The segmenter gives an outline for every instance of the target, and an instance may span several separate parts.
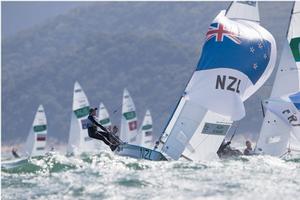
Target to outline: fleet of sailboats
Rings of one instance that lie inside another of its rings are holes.
[[[158,141],[154,142],[153,124],[151,114],[148,109],[139,128],[135,105],[129,91],[125,88],[123,92],[121,123],[118,135],[123,142],[114,152],[119,155],[151,160],[177,160],[182,157],[191,161],[208,160],[217,158],[217,152],[225,137],[229,132],[234,122],[242,119],[245,115],[244,101],[254,94],[266,81],[270,76],[274,68],[277,54],[275,41],[271,33],[260,25],[260,18],[258,2],[246,1],[232,2],[227,10],[222,10],[213,20],[208,29],[199,61],[168,122]],[[300,25],[300,2],[294,2],[287,34],[287,39],[284,44],[270,98],[264,101],[265,115],[255,149],[256,154],[266,154],[280,157],[292,151],[300,151]],[[67,155],[74,155],[106,148],[102,143],[89,137],[87,130],[87,118],[89,114],[90,105],[86,95],[79,83],[75,81],[73,93],[73,100]],[[24,153],[29,157],[42,156],[46,155],[47,127],[47,121],[43,106],[39,105],[24,148]],[[99,123],[108,129],[112,131],[112,122],[108,111],[102,102],[99,104],[98,117]]]

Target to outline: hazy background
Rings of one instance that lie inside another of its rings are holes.
[[[147,108],[151,110],[154,122],[154,131],[157,136],[161,133],[165,125],[198,61],[207,28],[211,21],[221,9],[226,9],[231,2],[178,2],[174,3],[164,2],[139,3],[135,2],[99,2],[93,3],[67,2],[2,2],[2,130],[2,144],[20,143],[26,139],[30,127],[38,105],[43,103],[47,115],[49,137],[53,140],[67,142],[69,131],[72,101],[73,84],[77,79],[85,91],[92,106],[99,106],[100,100],[104,102],[112,116],[113,123],[119,125],[121,112],[112,115],[112,111],[120,108],[123,88],[127,87],[132,96],[137,108],[138,117],[141,121]],[[260,3],[261,24],[269,30],[275,37],[280,55],[287,28],[292,2],[262,2]],[[247,116],[241,121],[238,131],[239,135],[255,140],[263,118],[259,102],[270,94],[272,79],[255,95],[246,101]]]

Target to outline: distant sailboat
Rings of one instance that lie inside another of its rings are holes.
[[[147,110],[142,123],[140,130],[138,136],[139,134],[139,146],[142,146],[148,148],[152,148],[154,147],[153,134],[152,119],[151,114],[149,110]]]
[[[71,122],[69,135],[69,139],[67,149],[67,154],[75,154],[85,152],[89,152],[95,150],[95,144],[93,139],[88,136],[88,133],[86,124],[90,106],[87,98],[86,95],[78,82],[75,82],[73,94],[73,102],[71,118]]]
[[[27,138],[25,149],[26,154],[31,157],[39,156],[43,156],[46,154],[46,150],[47,130],[47,122],[46,117],[43,106],[41,105],[40,105],[35,115],[35,117],[31,128],[30,129],[29,134]]]
[[[244,117],[245,111],[243,102],[257,91],[269,77],[274,67],[276,56],[276,45],[273,36],[266,30],[258,24],[259,18],[257,2],[233,2],[227,11],[221,11],[217,17],[212,22],[206,35],[206,41],[202,50],[202,54],[197,67],[193,74],[160,140],[161,151],[171,159],[177,160],[181,155],[188,160],[203,160],[212,159],[217,157],[217,151],[223,140],[233,121],[239,120]]]
[[[285,154],[290,149],[291,143],[298,143],[291,140],[297,141],[297,136],[300,140],[300,117],[299,113],[300,103],[300,53],[299,47],[300,43],[300,2],[295,2],[292,10],[289,27],[287,33],[287,41],[285,41],[282,53],[272,91],[269,99],[264,102],[266,108],[266,112],[255,150],[256,153],[262,153],[279,157]]]
[[[111,130],[112,126],[111,128],[112,125],[109,114],[106,108],[102,102],[101,102],[99,106],[98,115],[98,119],[100,124],[106,128],[106,129]],[[97,143],[96,147],[100,147],[100,149],[107,149],[108,151],[108,146],[103,143],[104,142],[99,142],[99,144]]]
[[[111,128],[112,123],[111,122],[109,114],[106,108],[102,102],[101,102],[99,106],[98,116],[99,122],[101,125],[110,130]]]
[[[121,123],[120,138],[122,141],[131,144],[137,144],[137,137],[138,131],[137,118],[135,106],[130,94],[126,88],[125,87],[123,94],[122,113]]]

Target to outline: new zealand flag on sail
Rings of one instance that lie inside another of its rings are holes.
[[[267,40],[261,37],[259,33],[255,30],[253,28],[239,25],[232,21],[227,21],[223,23],[219,21],[211,24],[206,35],[206,41],[203,47],[202,54],[196,70],[206,70],[220,68],[227,68],[237,70],[245,74],[250,79],[253,84],[257,82],[264,72],[268,65],[270,59],[271,49],[271,43]],[[248,28],[251,31],[247,31]]]

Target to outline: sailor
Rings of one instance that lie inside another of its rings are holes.
[[[106,145],[110,146],[111,150],[114,151],[117,147],[120,144],[114,140],[112,140],[111,133],[104,127],[99,123],[97,122],[96,115],[97,108],[91,108],[89,111],[88,121],[87,124],[89,137],[103,141]],[[97,128],[98,127],[103,130],[102,131],[98,131]]]
[[[246,142],[246,149],[244,151],[244,155],[254,155],[254,151],[253,151],[251,142],[248,140]]]
[[[230,146],[231,142],[232,141],[227,141],[227,142],[224,140],[218,150],[217,153],[220,158],[227,158],[234,157],[242,155],[242,152],[238,151],[240,150],[235,149]]]
[[[12,151],[13,156],[16,158],[20,158],[20,157],[17,153],[17,149],[15,148],[13,148]]]

